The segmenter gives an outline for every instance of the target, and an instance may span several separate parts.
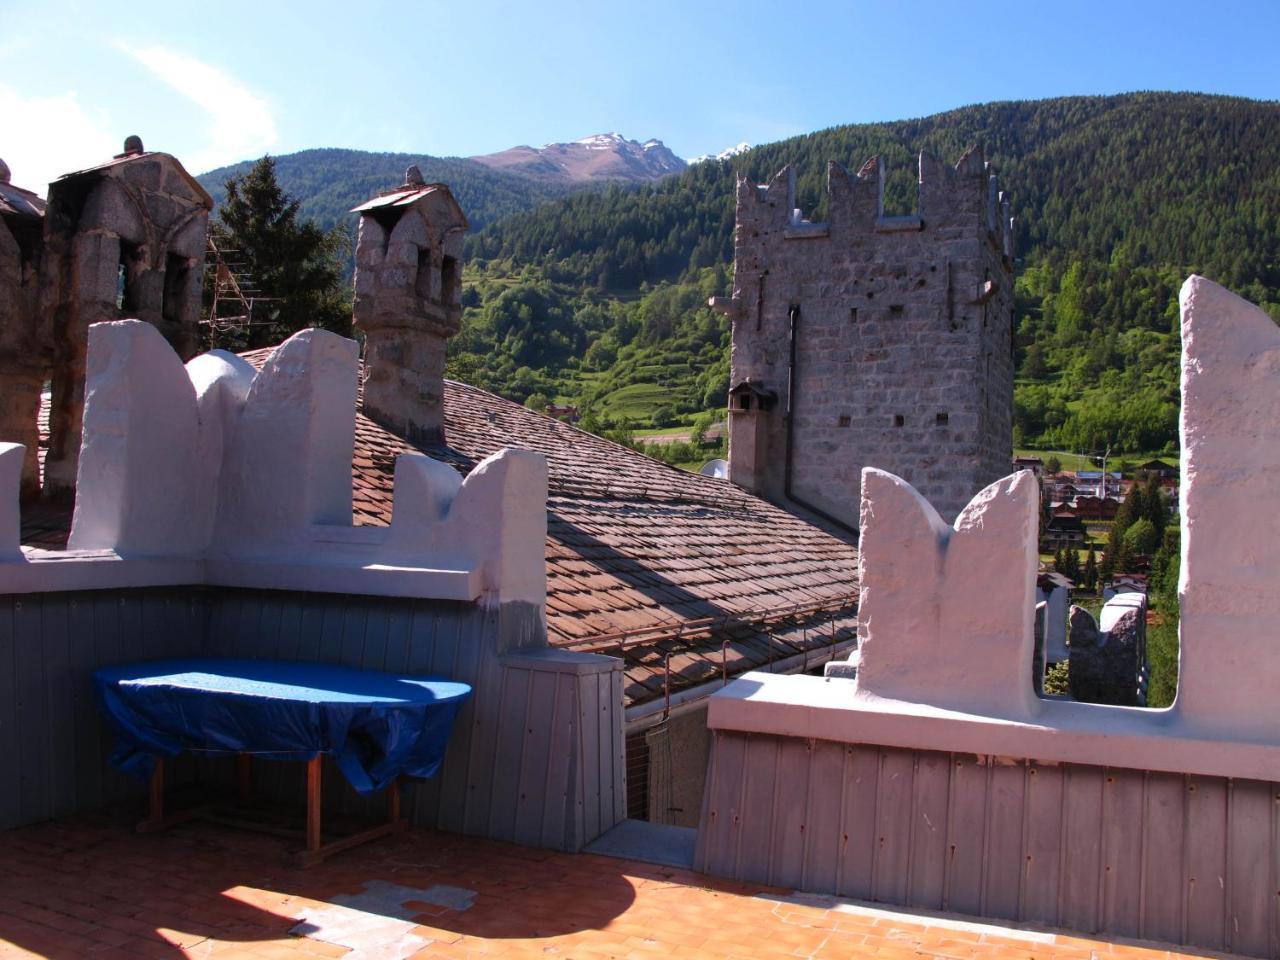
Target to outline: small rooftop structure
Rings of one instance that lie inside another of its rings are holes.
[[[213,199],[173,155],[143,149],[140,137],[127,138],[123,152],[103,163],[62,176],[49,185],[40,284],[40,311],[52,323],[52,402],[50,446],[44,473],[44,491],[52,497],[68,497],[74,493],[80,439],[88,326],[94,323],[125,318],[142,319],[157,327],[184,361],[196,353],[208,218]]]

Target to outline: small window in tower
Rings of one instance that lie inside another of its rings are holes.
[[[415,293],[418,298],[425,300],[432,299],[431,294],[432,266],[429,248],[419,248],[417,258],[417,272],[415,280]]]
[[[116,296],[116,307],[122,317],[131,317],[137,314],[138,307],[134,273],[140,256],[139,246],[121,239],[117,273]]]
[[[851,416],[846,414],[838,416],[838,427],[843,428],[849,427],[851,423]]]
[[[903,427],[905,424],[905,416],[901,414],[895,414],[893,420],[895,427]]]
[[[857,323],[858,319],[858,307],[850,307],[850,313],[849,318],[851,323]]]
[[[935,420],[936,426],[944,426],[948,424],[949,420],[949,414],[946,412],[940,412],[936,414]]]
[[[455,303],[455,291],[460,289],[457,258],[449,256],[444,256],[442,261],[441,302],[447,306]]]
[[[900,316],[904,314],[904,306],[901,304],[892,304],[889,309],[891,315]]]
[[[750,395],[746,393],[743,393],[738,395],[738,407],[742,410],[749,410],[751,407],[751,399]]]
[[[189,259],[170,252],[166,258],[163,286],[162,317],[167,323],[178,324],[182,319],[182,313],[189,274],[190,264]]]

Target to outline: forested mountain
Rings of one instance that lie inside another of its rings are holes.
[[[314,149],[274,157],[277,181],[288,194],[301,200],[300,216],[327,230],[336,225],[353,226],[355,219],[348,211],[381,191],[402,183],[407,166],[417,163],[427,182],[448,182],[467,215],[473,230],[478,230],[495,221],[565,195],[574,185],[537,181],[524,176],[498,171],[470,159],[433,157],[399,153],[375,153],[343,149]],[[251,160],[204,173],[197,178],[220,206],[226,196],[225,181],[246,174],[255,162]]]
[[[889,167],[888,213],[914,209],[915,155],[922,148],[951,161],[977,142],[999,171],[1019,222],[1016,317],[1019,363],[1014,440],[1082,450],[1107,445],[1127,450],[1160,449],[1176,441],[1177,290],[1187,272],[1201,272],[1259,303],[1280,320],[1280,104],[1195,94],[1139,93],[980,105],[916,120],[838,127],[753,149],[728,161],[700,163],[654,186],[579,194],[497,221],[473,236],[464,332],[453,348],[453,370],[516,398],[538,391],[579,399],[599,415],[668,420],[719,404],[727,383],[727,328],[698,302],[707,292],[729,293],[735,172],[764,183],[788,161],[797,165],[800,206],[821,218],[826,163],[833,159],[856,171],[869,156],[881,154]],[[658,403],[631,405],[610,400],[647,383],[659,384]]]

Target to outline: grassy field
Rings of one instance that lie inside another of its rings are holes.
[[[1097,461],[1084,455],[1062,451],[1026,449],[1014,449],[1015,456],[1039,457],[1046,461],[1051,457],[1057,457],[1064,471],[1097,470],[1101,469]],[[1115,472],[1122,460],[1134,467],[1153,459],[1158,459],[1173,467],[1178,467],[1178,456],[1149,452],[1145,453],[1114,454],[1107,462],[1108,472]]]

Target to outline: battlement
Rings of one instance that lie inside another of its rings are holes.
[[[971,222],[976,218],[1003,256],[1012,260],[1014,228],[1009,195],[1000,189],[997,174],[976,145],[961,156],[954,166],[948,166],[923,150],[918,157],[918,184],[916,213],[903,216],[885,216],[884,194],[888,175],[882,156],[869,157],[855,176],[835,160],[828,163],[826,190],[829,220],[820,223],[806,219],[796,200],[796,170],[790,164],[778,171],[767,184],[754,184],[744,177],[738,177],[737,190],[738,222],[756,228],[780,228],[785,239],[829,238],[833,231],[868,230],[879,234],[916,231]]]

